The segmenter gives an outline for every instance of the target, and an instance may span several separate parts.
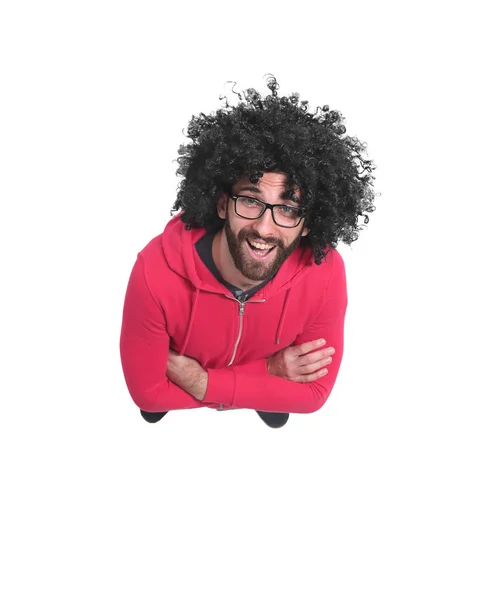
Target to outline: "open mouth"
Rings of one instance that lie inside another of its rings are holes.
[[[271,248],[258,248],[253,244],[248,241],[250,240],[246,240],[248,246],[250,250],[251,254],[258,258],[265,258],[273,251],[276,246],[275,245],[270,247]]]

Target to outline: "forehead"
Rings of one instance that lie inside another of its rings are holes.
[[[255,193],[258,189],[260,193],[268,192],[276,193],[277,195],[286,197],[289,191],[287,187],[287,178],[285,174],[281,173],[274,173],[268,172],[263,174],[259,181],[254,184],[247,175],[241,178],[235,183],[235,191],[248,190]],[[296,197],[300,199],[300,190],[295,187],[294,192]]]

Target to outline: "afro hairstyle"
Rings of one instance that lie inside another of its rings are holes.
[[[348,245],[357,240],[361,229],[357,220],[364,215],[364,224],[370,222],[366,214],[374,211],[373,162],[366,159],[366,145],[356,138],[347,135],[342,114],[326,105],[311,112],[308,108],[308,101],[300,101],[299,93],[278,97],[278,81],[271,74],[267,79],[267,86],[270,91],[265,97],[252,88],[236,94],[239,100],[236,105],[230,105],[225,95],[220,97],[225,106],[208,115],[203,113],[192,117],[187,128],[187,137],[192,141],[179,147],[177,175],[182,177],[171,213],[182,209],[180,217],[188,229],[203,227],[210,231],[220,231],[224,222],[217,214],[217,199],[222,192],[231,193],[232,187],[241,177],[246,176],[255,184],[266,171],[285,174],[289,196],[296,189],[302,190],[299,202],[305,213],[304,226],[309,227],[309,234],[300,240],[301,246],[310,246],[318,266],[331,248],[336,248],[339,240]]]

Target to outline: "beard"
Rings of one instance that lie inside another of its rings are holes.
[[[224,225],[228,246],[236,268],[243,276],[252,281],[257,282],[267,280],[276,274],[285,261],[299,245],[302,235],[302,228],[296,238],[288,247],[284,247],[282,240],[274,240],[264,241],[255,233],[243,229],[236,235],[232,230],[230,226],[229,216],[227,213]],[[270,257],[265,260],[258,260],[251,256],[247,247],[246,239],[262,242],[271,245],[276,244],[270,253]]]

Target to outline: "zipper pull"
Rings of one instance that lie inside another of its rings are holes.
[[[240,302],[239,313],[239,314],[241,317],[244,313],[245,306],[245,302]]]

